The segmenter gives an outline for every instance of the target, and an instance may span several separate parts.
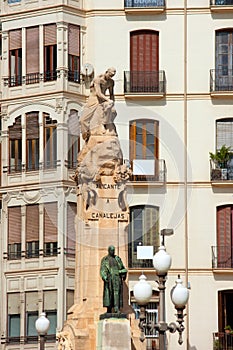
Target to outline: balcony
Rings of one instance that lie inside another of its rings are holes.
[[[226,70],[223,68],[218,70],[212,69],[210,71],[210,90],[211,96],[216,97],[233,97],[233,71],[226,68]]]
[[[232,269],[233,267],[233,246],[228,245],[224,246],[222,245],[220,246],[212,246],[212,268],[215,269]]]
[[[213,334],[213,350],[233,350],[233,334],[229,333],[219,332],[217,332]]]
[[[124,3],[125,13],[139,14],[154,13],[160,13],[164,11],[165,9],[165,0],[125,0]]]
[[[233,11],[233,0],[210,0],[210,5],[211,11],[216,12],[226,12]]]
[[[131,162],[132,174],[130,177],[130,181],[137,182],[154,182],[160,185],[163,185],[166,181],[166,172],[167,174],[165,160],[161,159],[135,159]]]
[[[225,167],[221,168],[216,166],[213,161],[210,161],[210,180],[214,186],[214,184],[217,185],[228,185],[232,184],[233,186],[233,170],[232,161],[229,162]]]
[[[124,71],[124,89],[125,97],[127,97],[148,96],[155,98],[156,96],[161,98],[165,95],[166,85],[165,72],[161,70],[162,71]]]

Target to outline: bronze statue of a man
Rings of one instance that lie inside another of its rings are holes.
[[[108,255],[104,257],[101,261],[100,274],[104,282],[103,302],[103,306],[107,308],[107,313],[119,313],[120,309],[123,305],[123,282],[126,278],[127,270],[124,266],[120,257],[115,254],[115,246],[108,246]]]

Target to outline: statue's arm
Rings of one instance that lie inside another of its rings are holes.
[[[108,270],[106,264],[107,263],[103,260],[101,263],[100,271],[100,275],[103,281],[107,282],[108,280]]]
[[[109,92],[110,98],[112,101],[115,101],[114,90],[114,82],[112,79],[112,84],[109,88]]]

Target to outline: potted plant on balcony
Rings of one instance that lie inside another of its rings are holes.
[[[212,181],[218,179],[227,180],[227,175],[228,163],[231,158],[232,154],[230,151],[230,147],[225,146],[227,145],[223,145],[220,149],[216,151],[216,153],[209,152],[210,158],[213,163],[214,163],[215,167],[215,169],[212,169],[211,174]]]
[[[230,334],[232,334],[233,332],[233,331],[230,325],[227,325],[224,327],[225,333]]]

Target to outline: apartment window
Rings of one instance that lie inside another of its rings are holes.
[[[73,256],[74,256],[75,252],[76,238],[75,221],[75,217],[77,212],[77,203],[67,202],[67,245],[66,254]]]
[[[26,28],[26,83],[29,84],[34,83],[38,83],[39,81],[39,26],[35,27]]]
[[[10,172],[14,172],[21,171],[22,161],[22,131],[21,120],[21,116],[20,116],[15,119],[14,125],[9,127],[9,170]]]
[[[159,126],[158,121],[147,119],[141,119],[137,120],[130,121],[130,160],[133,171],[134,180],[143,180],[145,177],[145,180],[150,177],[155,178],[159,170],[157,162],[158,154],[158,128]]]
[[[148,324],[152,323],[157,324],[158,322],[158,303],[156,302],[149,302],[146,306],[146,311],[145,309],[146,315],[146,323]],[[149,339],[158,337],[158,332],[154,329],[150,331],[148,328],[145,328],[145,335],[147,339],[147,347],[151,350],[155,350],[157,349],[155,340]],[[136,302],[132,302],[132,306],[135,313],[135,318],[139,320],[140,314],[140,307]],[[158,299],[158,298],[159,297],[155,298]]]
[[[74,290],[71,290],[67,289],[66,294],[66,314],[67,314],[69,309],[73,306],[74,302]]]
[[[221,148],[224,144],[226,147],[230,147],[230,148],[233,152],[233,118],[226,118],[224,119],[220,119],[216,121],[216,144],[217,150],[221,149]]]
[[[44,204],[44,255],[47,256],[53,255],[57,255],[57,203],[55,202],[51,202],[53,203],[48,203]]]
[[[33,292],[26,292],[26,334],[27,340],[28,342],[33,341],[34,341],[35,337],[37,338],[38,334],[35,327],[35,321],[37,320],[38,316],[38,300],[39,300],[37,291]]]
[[[232,239],[233,235],[233,231],[232,226],[233,222],[232,217],[233,219],[233,205],[229,204],[230,205],[226,205],[217,207],[217,267],[222,268],[233,268],[233,243]]]
[[[21,257],[21,229],[22,231],[21,224],[21,209],[20,205],[15,207],[9,207],[8,210],[8,259],[20,259]]]
[[[130,33],[130,91],[133,92],[143,92],[141,93],[158,92],[159,90],[159,55],[158,51],[159,45],[159,34],[157,31],[149,30],[138,30]]]
[[[8,329],[7,336],[10,342],[19,342],[20,338],[20,293],[9,293],[7,296],[7,305],[8,325]]]
[[[56,28],[56,24],[50,24],[44,26],[44,79],[45,81],[49,81],[56,80],[57,76],[57,70],[56,72],[57,66],[57,39]]]
[[[17,86],[22,84],[22,33],[21,29],[17,29],[19,30],[13,30],[9,32],[9,69],[10,75],[9,82],[9,86]]]
[[[51,290],[53,291],[44,291],[43,295],[44,299],[44,303],[43,308],[46,314],[46,316],[49,320],[50,322],[50,326],[47,334],[50,335],[56,335],[57,321],[57,291],[55,290]]]
[[[233,32],[232,28],[227,30],[222,30],[216,31],[216,87],[215,85],[216,90],[220,90],[226,91],[233,90],[233,74],[232,68],[233,70]]]
[[[137,248],[139,245],[152,246],[159,246],[159,208],[154,206],[146,206],[142,205],[140,206],[135,206],[130,208],[130,217],[129,236],[128,243],[129,241],[128,249],[129,263],[129,267],[153,267],[146,264],[150,264],[150,260],[141,261],[137,259]]]
[[[57,120],[52,120],[48,114],[44,113],[44,160],[45,168],[52,168],[56,167],[57,157]]]
[[[39,206],[40,205],[37,204],[33,205],[27,205],[26,208],[26,256],[27,258],[31,258],[38,257],[39,255]]]
[[[76,25],[69,24],[68,29],[68,80],[76,82],[80,82],[80,27]]]
[[[39,167],[39,127],[38,116],[38,112],[31,112],[26,114],[26,148],[27,160],[26,164],[27,170],[37,170]]]
[[[76,168],[77,164],[77,155],[80,149],[80,140],[79,136],[80,134],[79,127],[78,112],[75,110],[71,110],[71,112],[68,121],[68,168],[72,168],[70,169]]]

